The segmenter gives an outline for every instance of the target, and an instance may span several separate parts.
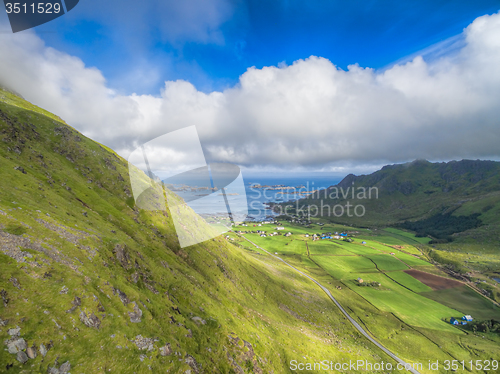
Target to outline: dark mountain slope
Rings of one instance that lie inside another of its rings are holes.
[[[357,216],[351,211],[351,217],[346,213],[337,217],[327,208],[323,209],[323,216],[338,222],[364,226],[399,226],[444,240],[479,241],[483,243],[491,243],[496,242],[500,229],[500,163],[492,161],[469,160],[453,161],[446,163],[433,163],[423,160],[419,160],[406,164],[389,165],[374,173],[360,176],[348,175],[339,184],[306,199],[301,200],[300,206],[314,205],[319,206],[322,202],[331,208],[338,204],[345,206],[347,202],[353,205],[362,205],[366,214]],[[367,191],[372,187],[371,196],[360,193],[363,189]],[[440,222],[442,229],[436,229],[436,222]],[[352,199],[353,188],[356,193]],[[360,207],[358,213],[364,212]]]

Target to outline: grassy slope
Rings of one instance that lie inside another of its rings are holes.
[[[18,326],[28,345],[53,344],[45,359],[40,355],[23,366],[8,351],[0,350],[0,373],[13,365],[7,372],[45,372],[57,359],[59,364],[70,360],[73,373],[130,372],[183,372],[189,368],[185,355],[192,355],[206,373],[231,373],[241,367],[244,372],[287,372],[287,361],[305,356],[312,361],[322,359],[345,360],[363,358],[384,359],[383,354],[363,340],[316,287],[277,262],[247,249],[234,246],[219,238],[184,249],[179,248],[168,211],[145,211],[135,208],[127,176],[127,164],[123,159],[64,124],[56,117],[5,91],[0,91],[0,290],[4,290],[8,303],[0,305],[0,318],[8,323],[0,331],[1,342],[8,338],[7,329]],[[158,340],[153,351],[139,351],[132,341],[138,334]],[[98,329],[85,326],[79,319],[81,311],[98,316],[101,324]],[[131,323],[128,313],[133,311],[134,301],[143,313],[140,323]],[[160,356],[158,347],[169,343],[176,355]],[[114,289],[121,289],[132,303],[123,303]],[[81,306],[67,314],[76,296],[81,299]],[[242,341],[228,336],[250,341],[255,356]],[[207,324],[198,324],[191,319],[195,316],[203,318]],[[117,256],[117,248],[125,250],[126,258]],[[22,166],[26,174],[14,168]]]

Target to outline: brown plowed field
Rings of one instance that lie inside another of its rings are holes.
[[[460,282],[455,280],[454,280],[438,276],[414,269],[404,271],[416,279],[435,290],[440,290],[462,286],[464,284]]]

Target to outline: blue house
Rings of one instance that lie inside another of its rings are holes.
[[[362,244],[366,244],[365,240],[364,242],[363,240]]]
[[[474,320],[473,319],[470,315],[464,315],[462,318],[462,320],[470,322]]]
[[[456,319],[452,317],[450,320],[450,324],[457,325],[467,325],[467,321],[461,321]]]
[[[347,237],[347,234],[345,233],[341,233],[340,236],[345,237]]]

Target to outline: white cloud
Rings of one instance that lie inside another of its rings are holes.
[[[35,34],[0,35],[0,81],[17,90],[29,100],[59,115],[85,134],[118,150],[125,157],[134,145],[183,127],[196,125],[208,160],[234,162],[243,165],[325,167],[338,167],[344,164],[376,164],[405,161],[417,158],[443,159],[500,157],[500,104],[500,14],[477,18],[464,32],[463,48],[457,53],[427,62],[420,55],[405,64],[398,64],[381,72],[353,65],[343,72],[325,58],[315,57],[297,61],[290,66],[251,68],[241,76],[239,85],[221,92],[204,93],[197,91],[193,85],[184,81],[167,82],[159,96],[143,95],[120,96],[109,89],[103,76],[98,70],[85,67],[79,59],[46,47]]]

